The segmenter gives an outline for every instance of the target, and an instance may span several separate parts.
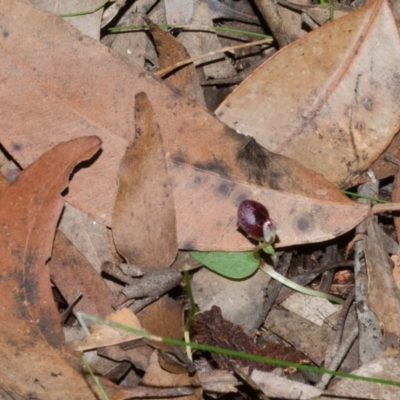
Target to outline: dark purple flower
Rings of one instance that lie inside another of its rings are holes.
[[[276,228],[273,222],[269,217],[268,211],[264,205],[254,200],[246,200],[241,202],[238,209],[238,225],[250,237],[259,241],[273,242],[276,234]]]

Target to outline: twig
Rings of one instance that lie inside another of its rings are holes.
[[[355,325],[349,336],[341,344],[336,355],[333,359],[331,363],[327,368],[331,370],[336,370],[342,362],[347,353],[354,341],[357,337],[359,332],[358,326]],[[332,378],[332,375],[327,374],[323,374],[320,381],[314,386],[319,389],[324,390],[327,385]]]
[[[232,46],[228,46],[216,51],[190,58],[177,63],[171,66],[158,71],[154,73],[155,76],[162,77],[168,74],[176,69],[194,62],[202,60],[206,61],[205,59],[216,54],[223,53],[243,48],[269,43],[273,40],[269,38],[258,41]]]

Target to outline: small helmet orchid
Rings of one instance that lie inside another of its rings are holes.
[[[275,240],[277,229],[273,221],[270,219],[268,211],[264,205],[254,200],[245,200],[240,203],[238,210],[238,226],[250,237],[256,240],[272,244]]]

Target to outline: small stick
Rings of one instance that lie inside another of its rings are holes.
[[[335,370],[338,368],[354,341],[357,337],[359,333],[358,325],[355,325],[353,329],[345,341],[343,341],[336,355],[333,359],[331,363],[327,368],[331,370]],[[319,389],[324,390],[327,385],[333,376],[328,374],[323,374],[320,381],[314,386]]]
[[[190,58],[177,63],[171,66],[158,71],[153,74],[158,77],[162,77],[168,74],[176,69],[189,64],[200,60],[204,60],[208,57],[221,53],[223,53],[243,48],[264,44],[272,42],[272,39],[269,38],[257,41],[233,46],[228,46],[221,49],[215,51]]]
[[[67,319],[71,313],[74,307],[82,297],[83,296],[82,292],[79,292],[76,296],[74,300],[72,302],[67,308],[62,315],[61,320],[62,325]]]

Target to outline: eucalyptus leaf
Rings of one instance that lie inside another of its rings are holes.
[[[260,261],[256,259],[253,252],[203,252],[193,251],[189,253],[193,258],[202,263],[211,270],[223,276],[233,279],[242,279],[251,276],[257,269]]]

